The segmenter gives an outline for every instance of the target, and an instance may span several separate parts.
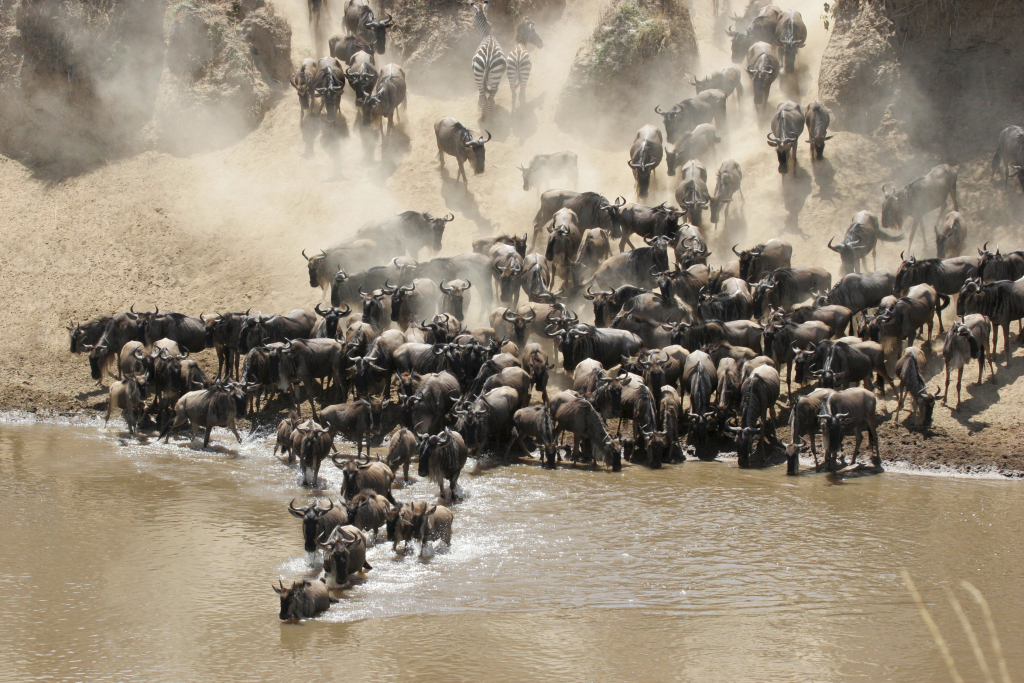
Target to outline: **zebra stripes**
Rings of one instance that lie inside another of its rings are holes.
[[[523,43],[519,43],[509,54],[507,58],[507,74],[512,96],[511,110],[515,111],[518,91],[519,105],[525,104],[526,88],[532,68],[532,61]]]
[[[474,25],[480,36],[483,38],[491,34],[491,26],[486,16],[486,12],[488,3],[485,0],[479,8],[475,3],[471,5],[474,11]]]
[[[472,61],[473,72],[479,94],[479,101],[482,114],[481,119],[488,119],[494,106],[494,99],[501,81],[506,72],[507,62],[500,45],[493,36],[488,36],[481,43]]]

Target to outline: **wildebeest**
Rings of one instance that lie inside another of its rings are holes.
[[[305,58],[296,73],[291,76],[290,83],[296,90],[300,105],[300,123],[302,122],[306,114],[311,109],[312,99],[315,95],[313,92],[313,85],[317,72],[317,61],[310,58]]]
[[[954,211],[959,211],[956,189],[958,174],[951,166],[943,164],[933,168],[927,175],[916,179],[899,191],[887,189],[887,185],[883,185],[884,199],[882,209],[882,226],[886,228],[901,228],[904,219],[908,214],[911,218],[911,229],[907,247],[908,251],[912,248],[914,238],[919,226],[923,226],[923,216],[935,209],[939,209],[939,215],[943,215],[945,211],[947,196],[951,198]],[[922,232],[922,241],[926,233]]]
[[[332,459],[336,467],[342,470],[343,479],[340,489],[342,500],[349,501],[364,491],[370,490],[394,503],[391,491],[391,487],[394,480],[394,474],[390,467],[382,462],[369,460],[367,455],[366,459],[352,458],[344,458],[337,454],[333,454]]]
[[[828,290],[831,286],[831,274],[823,268],[816,266],[797,266],[799,267],[778,268],[767,275],[756,285],[753,294],[753,312],[756,317],[760,317],[767,306],[790,309],[794,304],[807,300],[815,292]]]
[[[963,250],[966,237],[966,230],[963,215],[957,211],[950,211],[944,217],[941,224],[941,231],[939,226],[934,226],[936,245],[937,257],[941,259],[959,256]]]
[[[652,236],[673,235],[677,233],[679,228],[678,221],[683,214],[662,204],[654,207],[636,203],[627,203],[623,197],[617,197],[613,204],[605,204],[602,208],[610,220],[613,229],[608,232],[613,238],[616,232],[620,235],[619,251],[623,252],[626,244],[633,248],[630,236],[634,234],[644,238]]]
[[[645,199],[648,194],[652,175],[657,166],[661,163],[664,152],[663,140],[660,129],[652,125],[645,125],[637,132],[630,150],[630,158],[628,163],[632,171],[635,182],[637,196],[641,199]]]
[[[797,50],[805,45],[807,34],[807,29],[802,19],[800,12],[793,10],[786,10],[781,13],[777,21],[775,39],[781,49],[786,73],[792,73],[795,69],[795,59]]]
[[[912,346],[915,337],[924,325],[928,326],[927,342],[931,340],[935,317],[939,322],[940,334],[943,330],[941,312],[951,303],[948,296],[936,293],[935,288],[927,284],[920,284],[910,288],[907,295],[899,298],[890,309],[878,314],[870,327],[873,330],[877,329],[877,338],[872,340],[880,342],[887,353],[900,355],[903,341],[906,340],[908,346]]]
[[[344,69],[344,65],[335,57],[324,57],[319,60],[316,75],[313,81],[313,91],[320,100],[329,124],[333,124],[340,113],[340,102],[346,81]]]
[[[822,400],[818,415],[825,444],[825,459],[827,471],[836,471],[836,457],[841,453],[843,433],[855,432],[856,439],[852,462],[856,464],[856,459],[863,437],[862,431],[866,428],[869,433],[869,445],[874,451],[872,462],[876,470],[880,471],[882,466],[878,446],[876,423],[876,398],[870,391],[860,388],[851,388],[841,391],[832,392]],[[841,462],[845,466],[845,458]]]
[[[335,528],[325,541],[323,537],[317,538],[317,544],[324,552],[324,568],[327,581],[337,587],[341,587],[346,585],[350,576],[373,568],[365,561],[366,541],[361,531],[353,525],[342,525]]]
[[[468,180],[464,168],[464,164],[467,160],[471,160],[475,175],[485,171],[485,145],[491,138],[491,134],[485,130],[486,139],[482,136],[476,137],[473,131],[451,117],[445,117],[438,121],[434,127],[438,151],[438,159],[440,166],[444,169],[444,154],[455,156],[459,169],[455,181],[461,176],[468,185]]]
[[[756,15],[748,17],[749,23],[745,30],[739,31],[730,28],[726,29],[726,33],[731,39],[731,53],[733,63],[740,63],[750,47],[760,41],[773,44],[777,39],[777,30],[778,22],[782,12],[779,8],[772,4],[767,4],[761,7]]]
[[[818,320],[827,324],[834,335],[839,335],[849,327],[852,333],[852,322],[853,312],[847,307],[834,304],[824,304],[824,296],[818,296],[810,304],[793,308],[787,315],[788,319],[798,324],[812,320]]]
[[[99,316],[85,323],[75,324],[72,320],[66,328],[70,335],[70,352],[74,354],[89,350],[97,343],[112,320],[113,316]]]
[[[735,67],[729,66],[704,78],[698,79],[694,78],[691,82],[695,89],[697,94],[710,89],[717,89],[722,91],[728,96],[736,92],[737,98],[741,98],[743,94],[743,89],[741,79],[741,71]]]
[[[1003,130],[1000,135],[998,145],[991,163],[992,174],[997,173],[1001,164],[1004,176],[1004,190],[1007,186],[1009,176],[1016,176],[1024,190],[1024,128],[1014,125],[1010,125]]]
[[[372,532],[368,540],[375,541],[381,526],[385,526],[387,519],[387,514],[391,507],[387,499],[370,489],[365,489],[347,501],[346,506],[349,524],[365,532]]]
[[[206,348],[206,324],[200,317],[188,316],[178,313],[159,313],[140,319],[139,326],[142,332],[143,340],[148,346],[152,346],[155,341],[166,338],[177,342],[179,346],[189,352],[196,353]]]
[[[529,457],[531,447],[538,449],[542,467],[554,469],[557,446],[554,436],[555,427],[553,419],[546,405],[544,406],[533,406],[517,410],[513,417],[513,422],[517,433],[516,442]]]
[[[666,132],[666,139],[669,143],[678,144],[687,130],[691,130],[700,124],[713,122],[724,129],[726,125],[726,93],[719,89],[709,89],[701,92],[695,97],[685,99],[672,106],[668,111],[661,110],[660,105],[655,107],[655,112],[662,116]]]
[[[279,580],[280,587],[271,586],[280,597],[281,607],[279,617],[281,621],[297,621],[314,617],[326,610],[338,599],[330,598],[325,583],[318,579],[305,579],[293,582],[291,586],[286,589]]]
[[[536,249],[541,232],[559,209],[566,208],[572,210],[577,216],[578,224],[581,231],[596,227],[607,228],[614,239],[620,237],[620,232],[606,210],[611,205],[605,197],[595,192],[577,192],[565,190],[549,190],[542,193],[540,199],[540,206],[534,218],[534,231],[530,249]]]
[[[739,272],[738,277],[748,282],[756,282],[762,279],[763,275],[771,272],[778,268],[790,267],[793,247],[780,239],[773,238],[748,250],[736,251],[736,245],[732,246],[732,250],[739,260]]]
[[[779,61],[775,47],[766,42],[759,41],[750,46],[746,59],[747,64],[746,71],[752,80],[755,106],[760,109],[766,105],[768,96],[772,85],[777,77],[779,68]]]
[[[448,282],[442,279],[439,287],[442,294],[440,309],[440,313],[450,313],[460,320],[465,320],[465,312],[468,307],[468,303],[470,296],[469,290],[472,285],[471,281],[460,279],[454,279]]]
[[[336,276],[340,271],[357,270],[359,265],[375,258],[378,250],[376,242],[371,239],[362,238],[334,246],[317,254],[306,256],[304,248],[301,253],[307,264],[310,287],[320,287],[324,294],[331,288]],[[332,305],[338,306],[341,300],[335,300],[332,295]]]
[[[674,193],[677,204],[686,212],[686,222],[699,227],[701,223],[702,211],[710,204],[711,198],[706,185],[707,175],[705,167],[698,161],[694,159],[687,162],[682,166],[680,174],[681,180]]]
[[[896,365],[896,373],[900,379],[900,385],[898,393],[898,404],[894,419],[898,422],[899,415],[907,395],[910,394],[913,406],[913,412],[918,418],[919,426],[926,428],[931,424],[935,401],[938,397],[938,392],[929,392],[923,376],[923,371],[926,361],[923,351],[913,345],[909,345]]]
[[[330,38],[328,42],[330,55],[337,58],[344,64],[348,64],[354,55],[361,51],[371,56],[371,63],[373,63],[373,56],[375,53],[375,40],[366,41],[355,35],[335,35]]]
[[[111,362],[115,362],[119,357],[120,350],[127,342],[139,340],[141,336],[139,321],[140,315],[130,312],[126,312],[110,317],[98,339],[93,346],[82,342],[78,348],[89,353],[89,360],[92,379],[101,384],[102,372]],[[118,374],[120,379],[120,367],[118,366]]]
[[[743,197],[741,186],[742,180],[742,171],[739,164],[734,159],[727,159],[721,164],[717,173],[715,192],[710,201],[711,214],[710,219],[713,224],[717,225],[723,204],[725,208],[724,220],[727,220],[729,204],[733,201],[733,196],[737,191]]]
[[[513,427],[513,416],[516,410],[522,407],[518,391],[508,386],[497,386],[496,380],[507,370],[517,374],[519,379],[525,379],[528,386],[529,376],[520,368],[509,368],[488,379],[487,383],[491,388],[483,393],[471,403],[467,402],[460,407],[453,408],[453,415],[457,416],[455,428],[462,436],[467,447],[474,453],[499,452],[505,457],[512,444],[511,435]],[[528,387],[526,397],[528,402]]]
[[[344,62],[348,65],[345,72],[346,78],[355,95],[355,104],[361,108],[365,100],[373,91],[374,86],[377,82],[378,74],[372,54],[364,51],[358,51],[348,60]],[[364,125],[368,122],[364,120]]]
[[[748,467],[750,463],[751,448],[755,437],[760,439],[758,450],[762,447],[766,439],[776,439],[774,424],[776,420],[775,406],[780,394],[780,379],[777,370],[767,364],[755,369],[743,383],[741,388],[742,398],[740,413],[740,424],[735,428],[738,463],[739,467]]]
[[[992,354],[995,355],[998,338],[998,328],[1002,327],[1007,366],[1012,355],[1009,340],[1009,328],[1012,321],[1024,318],[1024,279],[1012,281],[1004,280],[983,284],[977,279],[969,279],[964,284],[957,303],[957,316],[963,316],[974,313],[980,314],[989,318],[994,329],[992,348]]]
[[[582,238],[577,215],[571,209],[563,208],[554,213],[549,230],[549,238],[545,253],[545,257],[564,281],[571,281],[571,265],[574,257],[578,251]]]
[[[666,153],[666,163],[669,175],[674,176],[677,168],[681,168],[686,162],[692,159],[710,161],[714,160],[717,143],[721,142],[721,138],[717,136],[717,132],[714,123],[704,123],[696,126],[693,130],[682,135],[674,150]]]
[[[845,276],[831,289],[825,295],[825,301],[830,304],[841,305],[849,309],[855,314],[859,313],[869,308],[877,307],[883,298],[892,294],[894,290],[895,275],[891,269],[885,268],[867,273],[850,273]]]
[[[573,433],[573,449],[570,457],[573,462],[577,461],[581,454],[590,457],[595,466],[599,459],[616,471],[621,470],[620,453],[620,446],[609,434],[603,421],[592,405],[575,391],[563,391],[552,397],[550,404],[551,413],[555,421],[555,440],[563,432],[567,431]]]
[[[815,438],[819,431],[818,415],[822,401],[834,391],[830,389],[818,388],[806,395],[799,397],[796,403],[792,408],[789,421],[790,433],[790,443],[786,445],[787,461],[787,475],[797,475],[799,471],[799,453],[804,447],[804,441],[806,437],[815,462],[815,470],[819,467]]]
[[[573,372],[577,364],[582,360],[589,358],[596,360],[606,367],[611,367],[619,362],[623,356],[635,356],[641,347],[641,341],[638,336],[628,331],[595,327],[583,324],[575,324],[568,332],[561,349],[563,356],[563,366],[566,372]]]
[[[1001,280],[1017,280],[1024,276],[1024,251],[1016,251],[1003,254],[997,245],[995,253],[987,249],[987,241],[982,249],[978,249],[979,259],[977,266],[977,275],[983,283],[989,283]]]
[[[446,427],[442,434],[423,436],[420,442],[418,474],[422,477],[429,477],[439,488],[441,498],[445,498],[444,480],[448,479],[450,498],[455,498],[458,478],[468,458],[468,449],[462,436]]]
[[[833,245],[831,237],[828,245],[829,249],[839,253],[842,260],[841,276],[853,272],[860,272],[861,265],[866,266],[866,256],[870,253],[873,258],[873,267],[877,267],[876,247],[879,237],[884,241],[894,242],[903,240],[904,234],[890,235],[879,228],[878,218],[871,211],[861,211],[855,214],[842,242],[838,245]]]
[[[713,293],[714,287],[703,288],[698,297],[698,303],[696,311],[700,320],[705,321],[717,320],[726,322],[740,320],[745,320],[751,317],[753,310],[753,299],[748,284],[739,278],[727,278],[722,283],[718,293]]]
[[[578,176],[577,155],[569,150],[550,154],[540,154],[533,157],[527,167],[517,166],[523,176],[523,191],[529,191],[533,186],[544,191],[554,178],[564,178],[572,188],[578,184]]]
[[[718,386],[717,368],[706,352],[694,351],[687,358],[683,367],[682,386],[690,396],[688,419],[690,423],[690,442],[696,444],[702,444],[707,440],[709,427],[715,415],[714,407],[711,401],[711,394]]]
[[[788,100],[779,104],[776,112],[771,121],[771,131],[767,136],[768,144],[776,149],[778,160],[778,170],[782,175],[787,172],[789,159],[792,158],[792,168],[795,175],[797,167],[797,152],[799,137],[803,132],[805,124],[804,114],[798,103]]]
[[[454,519],[454,514],[446,507],[437,505],[425,506],[414,506],[412,520],[413,533],[420,542],[420,557],[424,556],[426,548],[431,540],[443,540],[446,546],[451,547],[451,532]]]
[[[437,312],[437,305],[440,298],[440,290],[438,286],[433,280],[426,278],[415,278],[410,285],[402,285],[384,290],[391,295],[391,320],[399,325],[403,329],[407,327],[411,321],[433,317]]]
[[[992,355],[989,350],[989,341],[992,327],[984,315],[977,314],[966,315],[961,321],[954,321],[950,326],[943,347],[943,353],[945,368],[945,382],[943,396],[943,405],[947,404],[951,368],[957,370],[957,402],[956,411],[960,410],[962,379],[964,368],[973,358],[978,360],[979,369],[978,384],[982,383],[986,356],[990,366],[990,374],[994,374],[995,370]]]
[[[439,433],[445,422],[445,417],[460,398],[460,386],[457,378],[451,373],[443,371],[426,377],[413,394],[406,397],[404,406],[408,413],[408,421],[407,426],[418,432],[429,434]]]
[[[146,385],[149,377],[145,375],[140,377],[134,374],[124,373],[121,380],[113,383],[110,389],[105,424],[109,421],[112,411],[116,408],[120,410],[130,434],[134,434],[145,413],[145,400],[147,396]]]
[[[785,363],[787,367],[787,394],[793,399],[791,383],[793,362],[796,356],[795,348],[806,348],[810,343],[815,345],[831,336],[831,331],[825,323],[816,320],[798,324],[789,321],[769,323],[764,329],[764,348],[765,354],[772,358],[779,369]]]
[[[388,120],[387,135],[392,133],[399,106],[407,108],[406,91],[406,78],[404,70],[396,64],[387,64],[381,69],[372,94],[368,93],[361,103],[362,125],[367,126],[379,124],[382,138],[386,137],[382,119]]]
[[[381,428],[381,421],[382,411],[390,404],[390,400],[383,400],[379,398],[361,398],[349,403],[330,405],[322,409],[319,414],[319,419],[330,431],[332,437],[340,433],[347,438],[354,438],[357,445],[357,458],[362,452],[364,438],[367,442],[367,452],[369,452],[368,434],[378,432]]]
[[[808,142],[811,146],[811,160],[822,160],[825,142],[834,136],[827,134],[830,123],[830,113],[819,101],[812,101],[807,106],[805,117],[805,122],[808,133]]]
[[[344,332],[343,319],[351,315],[351,308],[346,304],[341,305],[345,308],[332,307],[325,309],[321,309],[319,301],[314,307],[314,311],[319,317],[310,334],[311,339],[337,339],[344,342]]]
[[[401,467],[403,471],[403,481],[409,482],[409,466],[413,455],[418,453],[419,441],[415,432],[408,428],[402,427],[390,438],[389,449],[385,462],[394,473]]]
[[[378,21],[368,3],[364,0],[347,0],[344,11],[343,25],[347,33],[354,35],[365,42],[373,45],[378,54],[384,54],[386,49],[386,38],[387,30],[393,27],[394,23],[390,14],[386,14],[384,20]]]
[[[242,440],[235,423],[236,418],[245,416],[246,400],[246,386],[238,383],[217,381],[209,388],[188,392],[178,400],[175,406],[175,418],[161,430],[160,437],[165,437],[165,442],[169,441],[171,431],[181,425],[188,423],[191,429],[190,440],[194,439],[199,428],[205,428],[203,447],[208,447],[213,427],[219,426],[228,428],[233,432],[240,444]]]
[[[316,540],[321,537],[326,538],[330,536],[335,527],[344,525],[348,523],[346,508],[342,505],[336,505],[328,498],[328,507],[321,507],[318,500],[307,506],[303,507],[295,507],[295,499],[292,499],[288,506],[289,513],[295,517],[302,520],[302,529],[305,552],[316,552]]]
[[[956,295],[968,279],[977,276],[979,259],[973,256],[963,256],[944,259],[920,259],[911,256],[903,258],[895,277],[894,291],[906,293],[914,284],[930,284],[939,294]]]
[[[628,284],[648,288],[654,287],[658,283],[651,272],[663,272],[669,270],[667,248],[670,241],[668,237],[644,237],[647,247],[636,248],[628,252],[616,254],[603,262],[586,285],[590,286],[594,284],[614,288]]]
[[[207,332],[206,347],[214,347],[218,360],[218,366],[217,379],[223,375],[237,379],[239,370],[240,356],[238,349],[238,343],[241,326],[249,311],[243,312],[226,312],[208,319],[200,314],[200,318],[206,326]]]
[[[254,347],[268,343],[283,342],[294,339],[308,339],[316,320],[316,315],[302,309],[295,309],[286,316],[279,315],[265,316],[261,313],[249,316],[242,322],[239,334],[238,349],[240,353],[246,353]]]

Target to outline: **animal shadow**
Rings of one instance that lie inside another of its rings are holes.
[[[494,228],[492,222],[488,219],[483,217],[474,196],[469,190],[468,185],[452,176],[446,167],[440,169],[441,181],[441,195],[446,207],[453,212],[460,212],[477,225],[481,232],[491,234]],[[467,175],[472,175],[469,161],[467,163]]]
[[[841,196],[836,187],[835,182],[835,168],[827,157],[820,160],[812,161],[810,165],[814,180],[819,189],[817,198],[826,201],[834,201],[834,199]]]
[[[783,200],[787,213],[784,230],[805,236],[799,225],[799,214],[811,193],[812,189],[811,176],[802,166],[798,166],[795,173],[787,173],[782,179]]]
[[[535,98],[521,105],[512,115],[511,131],[523,142],[537,132],[538,125],[538,120],[537,111],[543,108],[546,91]]]

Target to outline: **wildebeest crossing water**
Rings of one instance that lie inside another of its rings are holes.
[[[371,570],[320,617],[297,626],[279,623],[271,581],[300,579],[320,568],[303,549],[302,523],[287,512],[287,500],[310,501],[296,471],[283,468],[271,457],[270,434],[235,447],[229,434],[218,434],[212,451],[117,440],[92,426],[0,424],[0,543],[4,549],[3,623],[0,627],[0,680],[52,677],[58,680],[198,681],[307,679],[344,667],[347,681],[376,680],[385,672],[401,680],[452,675],[478,680],[570,679],[631,680],[639,667],[655,680],[740,681],[943,680],[946,671],[898,573],[905,566],[916,581],[959,663],[972,661],[971,651],[939,586],[967,577],[988,596],[1011,672],[1022,671],[1020,610],[1024,592],[1015,577],[1024,557],[1012,526],[1002,523],[1019,511],[1024,491],[1017,483],[890,474],[832,484],[820,477],[786,478],[771,470],[736,470],[732,464],[695,462],[657,471],[635,466],[618,475],[523,466],[476,471],[470,463],[460,484],[466,499],[456,504],[453,543],[420,560],[414,550],[397,556],[383,539],[366,552]],[[426,480],[395,492],[397,500],[433,500],[437,490]],[[336,501],[342,474],[331,466],[320,473],[327,485],[316,497]],[[39,529],[39,515],[64,521]],[[348,645],[366,655],[353,663]]]

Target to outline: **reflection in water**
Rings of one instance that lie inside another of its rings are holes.
[[[898,573],[905,566],[913,575],[961,663],[973,658],[940,588],[967,577],[989,596],[1013,673],[1022,671],[1019,568],[1024,558],[1013,526],[1000,523],[1019,517],[1023,493],[1019,483],[885,474],[832,486],[825,476],[786,478],[780,468],[741,472],[730,464],[692,462],[658,471],[630,468],[620,474],[515,466],[462,477],[467,500],[457,505],[453,544],[423,562],[414,551],[397,557],[383,540],[368,551],[373,570],[321,618],[298,625],[281,625],[271,582],[308,574],[312,558],[303,552],[300,525],[285,509],[289,499],[308,500],[297,473],[276,463],[264,441],[250,442],[226,454],[155,443],[142,447],[89,428],[45,425],[2,425],[0,429],[0,547],[4,547],[0,680],[48,676],[63,680],[293,680],[344,670],[346,680],[416,679],[493,680],[637,680],[735,681],[940,680],[947,674]],[[426,500],[437,492],[420,481],[395,493],[398,500]],[[325,467],[329,495],[336,500],[340,475]]]

